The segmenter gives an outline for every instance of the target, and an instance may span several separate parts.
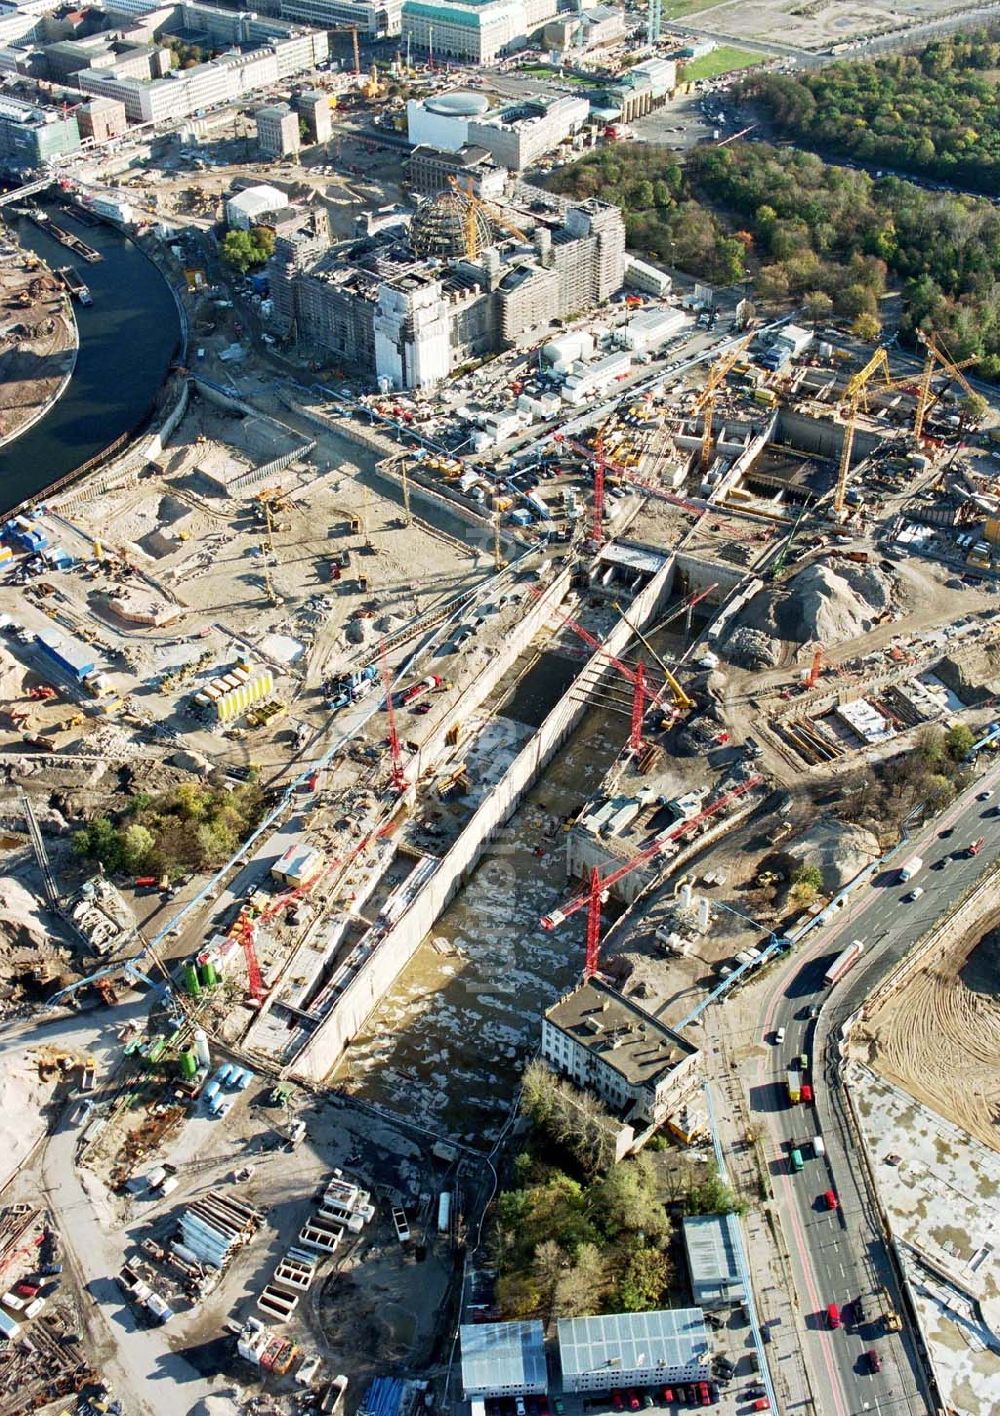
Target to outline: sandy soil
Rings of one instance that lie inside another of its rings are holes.
[[[864,1027],[856,1031],[854,1040],[862,1060],[893,1082],[988,1145],[1000,1151],[1000,1071],[996,1065],[1000,1050],[1000,909],[995,908],[971,934],[963,933],[935,960],[915,974],[906,985],[877,1008]]]
[[[0,443],[8,440],[36,418],[57,395],[61,383],[72,367],[78,340],[76,324],[54,277],[40,264],[27,269],[19,256],[8,257],[0,267],[0,335]],[[22,325],[25,331],[37,331],[36,337],[26,337],[23,331],[13,332]],[[33,297],[25,306],[19,301],[29,294]]]

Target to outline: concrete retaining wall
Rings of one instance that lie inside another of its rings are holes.
[[[588,701],[566,694],[545,719],[538,731],[521,750],[502,779],[481,804],[428,883],[352,979],[336,1005],[287,1069],[291,1074],[313,1082],[321,1081],[337,1063],[347,1046],[382,999],[443,910],[473,872],[483,848],[515,810],[524,792],[529,789],[554,753],[571,734],[588,708]],[[670,596],[675,564],[670,557],[632,604],[629,616],[632,623],[644,628]],[[621,620],[605,641],[608,653],[621,654],[632,637],[630,627]],[[587,666],[596,681],[611,670],[605,654],[595,656]]]

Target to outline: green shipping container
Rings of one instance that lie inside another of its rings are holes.
[[[188,962],[183,966],[183,976],[184,986],[189,995],[195,998],[200,997],[202,991],[197,969],[194,963]]]

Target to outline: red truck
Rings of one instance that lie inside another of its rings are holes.
[[[974,857],[980,853],[984,845],[985,841],[985,837],[980,837],[970,843],[967,849],[967,853],[969,857]]]
[[[407,688],[402,694],[401,701],[403,705],[409,705],[425,694],[440,686],[443,680],[437,675],[430,675]]]

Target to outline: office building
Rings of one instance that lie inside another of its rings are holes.
[[[663,1124],[696,1083],[697,1048],[621,994],[594,977],[560,999],[543,1015],[541,1057],[557,1072],[600,1097],[615,1115],[628,1123]]]
[[[407,133],[410,142],[456,153],[467,145],[477,146],[488,152],[497,164],[512,172],[520,172],[554,149],[566,138],[579,131],[588,120],[590,109],[586,100],[570,96],[532,99],[491,111],[484,95],[460,91],[453,91],[426,99],[410,100],[407,105]]]
[[[161,24],[159,14],[147,17],[150,33],[160,35],[177,32],[198,36],[207,47],[226,50],[214,58],[185,70],[172,70],[163,77],[145,77],[135,72],[131,59],[77,72],[75,82],[82,91],[122,102],[130,122],[168,123],[249,98],[261,88],[270,88],[311,69],[329,57],[328,35],[324,31],[307,29],[283,20],[262,18],[253,13],[226,11],[204,4],[185,3],[166,10]]]
[[[465,192],[470,190],[482,200],[495,201],[502,199],[507,177],[505,170],[497,166],[492,157],[486,150],[477,146],[465,146],[456,153],[445,152],[431,146],[421,145],[414,149],[407,160],[406,167],[408,187],[418,196],[432,198],[449,189],[452,179],[456,180]]]
[[[402,0],[278,0],[282,17],[327,29],[357,27],[359,35],[371,39],[400,35]]]
[[[702,1309],[692,1308],[562,1319],[557,1324],[559,1353],[565,1393],[606,1392],[611,1385],[617,1388],[643,1387],[705,1379],[710,1376],[710,1352]]]
[[[476,212],[476,256],[469,256],[467,206],[461,194],[449,190],[420,206],[408,228],[399,222],[368,238],[326,249],[306,239],[278,240],[270,272],[275,321],[279,333],[331,353],[338,361],[398,388],[432,387],[470,359],[488,356],[531,333],[544,331],[551,320],[604,302],[621,286],[624,267],[624,224],[619,209],[594,200],[543,213]],[[504,221],[521,229],[519,235],[503,235]]]
[[[123,135],[127,128],[127,117],[124,105],[118,101],[110,98],[95,97],[79,105],[74,111],[78,122],[81,138],[93,140],[97,145]]]
[[[626,29],[624,10],[607,6],[598,6],[593,8],[559,16],[545,25],[543,35],[545,48],[567,54],[572,51],[584,52],[624,40]]]
[[[270,159],[278,159],[298,153],[300,146],[299,115],[286,104],[275,104],[258,109],[255,114],[258,146],[261,156]]]
[[[458,59],[485,65],[493,63],[499,56],[524,46],[530,36],[556,17],[558,6],[557,0],[488,0],[481,4],[454,0],[403,0],[401,16],[401,38],[414,48],[432,55],[435,60]]]
[[[65,115],[59,110],[47,108],[0,95],[0,160],[14,167],[36,168],[56,157],[78,151],[80,146],[80,132],[75,112]]]
[[[294,100],[295,111],[304,119],[306,130],[306,143],[311,144],[327,143],[332,134],[332,121],[329,96],[323,90],[308,90],[299,93]]]
[[[683,1221],[683,1234],[694,1299],[698,1306],[709,1311],[742,1303],[747,1296],[737,1259],[739,1250],[738,1217],[731,1214],[687,1216]]]

